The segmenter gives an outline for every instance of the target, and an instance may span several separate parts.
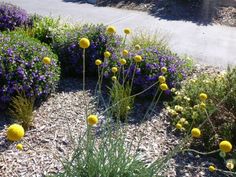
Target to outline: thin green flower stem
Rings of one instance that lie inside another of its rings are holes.
[[[125,43],[127,38],[127,34],[126,34],[123,41],[122,46],[125,47]]]
[[[125,77],[124,74],[125,76],[124,71],[124,66],[123,64],[121,68],[122,72],[122,85],[124,86],[125,81]]]
[[[219,150],[221,149],[213,150],[215,151],[206,152],[202,152],[192,149],[185,149],[181,152],[187,152],[185,151],[190,152],[194,152],[201,155],[208,155],[213,154],[221,151]]]
[[[85,89],[86,84],[85,75],[86,68],[85,57],[85,49],[83,49],[83,96],[85,108],[85,118],[87,118],[88,107],[86,98]]]
[[[100,84],[101,85],[100,81],[101,79],[101,75],[100,66],[98,66],[98,80],[96,85],[95,94],[96,95],[98,95],[96,107],[96,111],[97,110],[99,105],[101,92],[100,89],[101,91],[100,86],[101,88]],[[97,91],[97,86],[98,88],[98,94]]]
[[[130,96],[126,98],[121,99],[121,100],[114,104],[110,106],[101,113],[102,114],[106,113],[106,112],[121,102],[122,102],[127,99],[132,98],[133,98],[142,94],[149,90],[159,82],[159,81],[155,83],[150,86],[144,90],[140,92]]]

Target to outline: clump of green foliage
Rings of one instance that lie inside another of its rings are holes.
[[[25,97],[27,96],[23,93],[17,93],[19,94],[14,97],[13,97],[10,104],[9,111],[10,116],[17,120],[26,130],[32,126],[33,122],[33,113],[35,98],[31,97],[32,98]]]
[[[122,84],[117,81],[115,81],[110,89],[110,96],[112,105],[111,111],[113,115],[116,119],[121,120],[123,121],[127,119],[128,115],[130,112],[134,102],[134,97],[131,97],[131,88],[130,84]]]

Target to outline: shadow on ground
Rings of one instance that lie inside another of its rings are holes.
[[[151,15],[158,18],[168,20],[185,21],[189,21],[195,23],[199,25],[208,25],[212,24],[215,18],[218,18],[218,10],[224,6],[231,6],[232,2],[227,4],[225,0],[97,0],[96,5],[104,7],[107,6],[129,9],[137,10],[146,11]],[[65,2],[85,3],[89,1],[83,0],[62,0]],[[233,3],[236,6],[235,0]],[[228,1],[234,1],[230,0]]]

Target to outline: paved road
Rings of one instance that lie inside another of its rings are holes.
[[[31,13],[37,13],[43,15],[60,16],[72,22],[85,22],[98,23],[111,24],[115,25],[121,34],[123,27],[131,27],[133,30],[140,29],[150,32],[161,31],[168,35],[170,47],[179,54],[183,54],[185,53],[195,58],[200,62],[224,67],[228,65],[236,65],[236,28],[217,25],[200,26],[191,22],[179,21],[169,21],[156,18],[144,12],[132,11],[112,8],[104,7],[95,7],[89,4],[81,4],[73,2],[66,2],[62,0],[3,0],[6,2],[10,2],[19,6]]]

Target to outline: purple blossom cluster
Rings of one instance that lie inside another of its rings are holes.
[[[188,72],[188,69],[185,61],[177,56],[171,54],[167,55],[160,53],[157,49],[153,48],[148,48],[137,51],[139,52],[134,51],[130,52],[128,57],[125,58],[127,62],[124,68],[124,71],[120,71],[125,73],[123,74],[128,77],[125,79],[131,81],[135,71],[134,77],[133,84],[133,89],[135,92],[142,91],[146,89],[158,81],[159,76],[164,75],[166,78],[166,82],[170,89],[172,88],[178,87],[178,83],[185,78]],[[110,62],[105,66],[106,68],[104,75],[106,78],[110,78],[113,75],[111,71],[111,67],[116,66],[121,67],[117,59],[113,59],[108,61]],[[135,54],[142,56],[143,61],[136,65],[134,61]],[[143,95],[148,95],[152,96],[156,91],[158,84]],[[166,67],[168,71],[165,74],[161,72],[161,67]],[[170,95],[170,90],[165,91],[165,93]],[[121,82],[123,77],[120,77]]]
[[[23,92],[29,97],[35,96],[37,98],[41,98],[47,96],[51,91],[55,89],[56,84],[59,79],[60,69],[58,66],[57,56],[52,52],[48,46],[42,44],[37,40],[28,37],[22,34],[14,32],[8,34],[4,34],[0,33],[0,93],[0,105],[1,109],[5,109],[13,96],[18,92]],[[51,64],[47,65],[42,62],[43,57],[51,57]]]
[[[0,30],[13,30],[17,27],[23,26],[28,24],[29,20],[29,17],[26,11],[14,5],[6,3],[0,3]]]
[[[122,40],[118,35],[108,35],[106,32],[106,26],[102,25],[84,25],[81,29],[74,31],[68,31],[64,42],[58,44],[54,44],[54,49],[55,47],[61,63],[62,72],[64,76],[80,76],[82,73],[82,61],[83,63],[82,54],[83,50],[79,46],[78,42],[81,37],[87,37],[90,41],[90,47],[86,51],[86,75],[93,76],[97,74],[97,68],[95,64],[94,64],[96,59],[101,59],[102,61],[104,57],[104,53],[108,48],[109,45],[109,50],[113,51],[121,46]]]

